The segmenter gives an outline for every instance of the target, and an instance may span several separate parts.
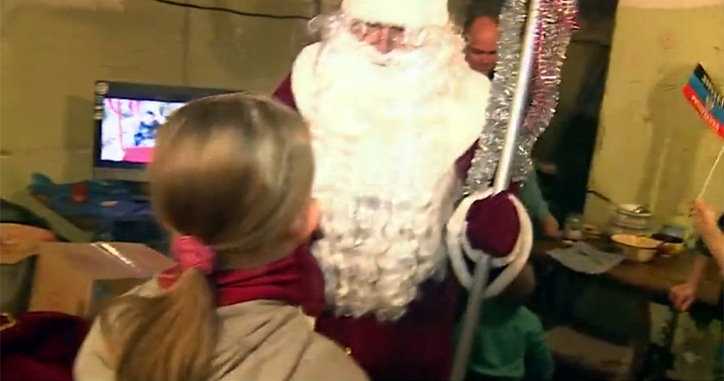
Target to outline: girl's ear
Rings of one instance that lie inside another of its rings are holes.
[[[320,212],[318,203],[316,199],[311,199],[307,206],[302,211],[296,221],[293,223],[291,233],[295,241],[301,242],[306,241],[319,226]]]

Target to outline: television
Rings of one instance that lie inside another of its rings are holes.
[[[237,90],[184,87],[105,81],[96,81],[95,86],[94,138],[93,149],[93,178],[101,180],[118,180],[134,182],[146,182],[145,166],[151,161],[157,132],[172,112],[191,100],[207,96],[237,92]]]

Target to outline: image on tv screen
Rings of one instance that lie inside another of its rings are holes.
[[[182,106],[184,102],[168,102],[149,100],[142,100],[111,98],[105,98],[103,107],[104,115],[101,124],[101,141],[100,160],[105,161],[136,163],[149,163],[152,158],[152,150],[155,144],[156,135],[158,130],[172,112]]]

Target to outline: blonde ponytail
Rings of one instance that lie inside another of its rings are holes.
[[[101,326],[107,339],[107,346],[112,355],[117,381],[191,381],[208,380],[212,375],[212,366],[217,340],[217,321],[215,296],[203,272],[195,269],[188,269],[183,272],[173,286],[159,296],[149,297],[130,295],[119,298],[113,307],[101,315]]]
[[[235,263],[236,268],[255,267],[277,259],[276,253],[287,255],[285,245],[292,243],[291,224],[308,208],[314,172],[314,164],[309,131],[300,115],[280,103],[267,98],[242,94],[228,94],[197,99],[176,110],[159,130],[153,160],[148,169],[151,189],[151,202],[159,221],[170,231],[184,239],[190,250],[212,250],[204,255],[205,261],[194,263],[199,257],[190,256],[192,262],[184,263],[183,256],[171,249],[181,268],[186,268],[171,288],[156,295],[127,295],[120,298],[99,317],[112,366],[119,381],[198,381],[211,379],[215,373],[212,366],[217,340],[216,291],[204,274],[225,263]]]

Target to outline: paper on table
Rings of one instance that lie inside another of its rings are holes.
[[[546,253],[565,266],[577,272],[589,274],[601,274],[611,269],[623,261],[624,257],[619,254],[609,253],[597,249],[589,244],[583,242],[579,242],[571,247],[550,250]]]

